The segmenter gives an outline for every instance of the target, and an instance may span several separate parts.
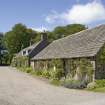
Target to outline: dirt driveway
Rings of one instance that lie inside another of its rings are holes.
[[[86,92],[86,91],[73,90],[60,87],[56,87],[46,83],[46,82],[40,80],[32,77],[24,73],[22,73],[12,69],[11,67],[0,67],[0,105],[105,105],[105,94],[99,93]]]

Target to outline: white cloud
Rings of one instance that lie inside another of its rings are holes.
[[[49,23],[53,23],[57,21],[56,20],[60,17],[58,13],[55,11],[51,11],[51,14],[47,16],[45,20]]]
[[[87,5],[75,5],[71,8],[73,9],[71,9],[66,13],[65,14],[65,19],[69,21],[69,22],[82,23],[91,23],[91,22],[105,19],[105,7],[99,2],[95,2],[94,0],[94,2],[86,4]]]
[[[56,12],[46,17],[46,21],[50,23],[53,23],[57,21],[64,21],[68,23],[77,23],[88,24],[96,21],[105,20],[105,9],[104,5],[100,2],[96,0],[92,1],[94,2],[90,2],[84,5],[82,4],[77,4],[72,7],[72,8],[67,11],[63,13],[59,14]]]
[[[39,32],[47,31],[48,29],[47,28],[42,26],[43,27],[33,28],[32,29]]]

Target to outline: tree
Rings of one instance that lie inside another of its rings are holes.
[[[1,52],[3,48],[2,43],[3,34],[1,32],[0,35],[0,65],[2,61],[1,62],[2,56],[2,52]]]
[[[86,25],[78,24],[71,24],[69,25],[63,26],[59,26],[54,29],[50,34],[49,32],[49,37],[54,40],[57,39],[70,35],[72,35],[73,34],[81,31],[87,29],[85,26]]]
[[[17,53],[24,48],[28,47],[29,45],[39,41],[40,39],[40,35],[41,33],[28,28],[24,25],[20,23],[15,25],[14,25],[10,31],[5,33],[3,40],[6,48],[7,48],[7,49],[9,53],[9,59],[11,60],[13,55]],[[83,25],[79,24],[70,24],[72,25],[63,26],[59,26],[55,28],[52,32],[47,31],[48,37],[48,41],[51,42],[54,40],[64,37],[68,35],[70,35],[85,29],[87,28]]]
[[[3,33],[0,33],[0,49],[4,48],[3,47],[3,42],[2,41],[3,37]]]
[[[6,50],[5,46],[3,42],[3,37],[4,37],[3,33],[0,33],[0,64],[1,64],[6,61],[7,62],[9,60],[5,59],[4,55],[5,56],[6,54],[6,58],[8,53]]]
[[[11,31],[7,32],[5,35],[4,40],[6,47],[8,50],[10,54],[14,54],[17,53],[22,49],[30,45],[30,42],[34,43],[33,42],[32,38],[33,39],[35,38],[33,38],[36,33],[36,32],[31,29],[28,29],[25,25],[18,23],[20,24],[17,24],[13,27]]]

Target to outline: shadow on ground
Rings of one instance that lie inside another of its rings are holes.
[[[9,64],[0,64],[0,66],[9,66]]]

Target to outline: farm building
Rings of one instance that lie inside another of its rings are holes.
[[[105,61],[104,57],[105,53],[104,51],[105,45],[105,25],[101,25],[94,28],[85,30],[69,36],[59,39],[54,41],[38,53],[31,59],[31,62],[33,62],[32,68],[36,69],[36,67],[43,67],[40,69],[45,68],[49,68],[49,62],[53,60],[60,60],[61,62],[61,66],[63,69],[65,73],[66,76],[68,72],[71,72],[71,65],[73,60],[77,60],[80,61],[81,59],[85,59],[89,60],[92,65],[93,69],[93,73],[92,77],[93,81],[95,79],[100,79],[105,78]],[[78,69],[78,65],[76,69],[77,71]],[[37,63],[39,62],[44,62],[42,63]],[[53,67],[56,68],[56,66]]]

